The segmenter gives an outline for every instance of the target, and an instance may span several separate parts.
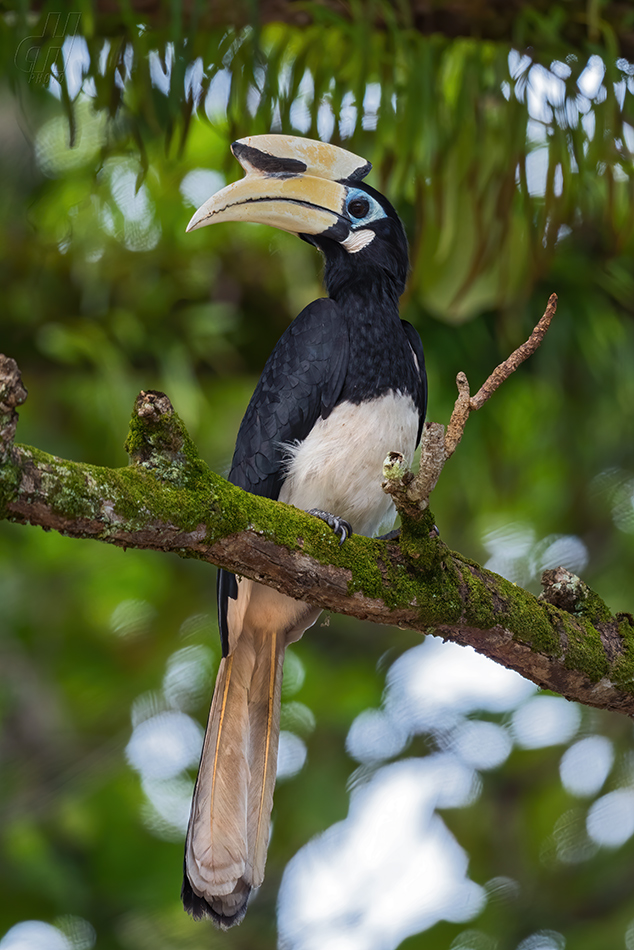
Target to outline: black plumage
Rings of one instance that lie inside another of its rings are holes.
[[[412,397],[419,414],[418,445],[426,412],[427,390],[423,346],[415,327],[399,318],[399,297],[404,292],[409,263],[407,240],[399,217],[386,199],[369,186],[355,182],[355,188],[371,194],[383,207],[387,215],[372,225],[377,237],[359,253],[351,254],[329,236],[300,236],[321,250],[326,262],[325,283],[330,296],[310,303],[285,331],[267,361],[239,429],[228,481],[252,493],[277,500],[285,477],[286,445],[304,440],[319,418],[327,419],[334,407],[344,401],[356,404],[395,391]],[[218,572],[218,607],[223,656],[228,648],[226,616],[227,598],[236,596],[236,585],[227,571]]]

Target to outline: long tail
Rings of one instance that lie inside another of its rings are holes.
[[[258,633],[244,624],[233,653],[221,660],[211,707],[187,835],[182,899],[186,909],[197,919],[208,916],[223,930],[240,922],[244,916],[251,888],[260,886],[264,875],[277,762],[283,660],[286,643],[285,631]]]

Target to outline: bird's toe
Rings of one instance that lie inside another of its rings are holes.
[[[310,509],[307,513],[319,518],[331,528],[335,535],[339,540],[339,546],[343,545],[344,541],[353,534],[353,529],[348,521],[329,512],[324,511],[320,509]]]

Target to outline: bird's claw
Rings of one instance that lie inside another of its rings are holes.
[[[310,509],[307,513],[317,517],[328,525],[333,531],[336,536],[339,540],[339,546],[343,545],[344,541],[353,534],[352,527],[348,521],[330,513],[319,509]]]

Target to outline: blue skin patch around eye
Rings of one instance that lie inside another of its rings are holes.
[[[385,211],[379,203],[372,197],[364,191],[360,189],[350,188],[346,200],[346,211],[354,227],[360,225],[365,226],[372,222],[387,216]],[[370,205],[369,210],[363,217],[358,217],[349,211],[350,204],[358,200]]]

